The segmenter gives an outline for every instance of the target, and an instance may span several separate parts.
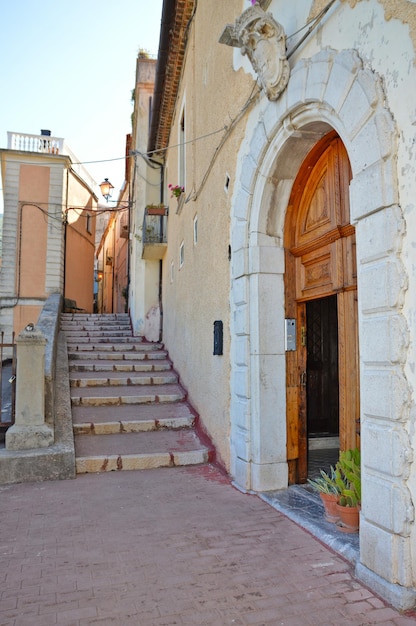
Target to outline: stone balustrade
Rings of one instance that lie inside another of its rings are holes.
[[[48,135],[37,135],[21,133],[8,132],[8,149],[51,154],[62,154],[64,151],[64,139],[60,138],[52,137]]]

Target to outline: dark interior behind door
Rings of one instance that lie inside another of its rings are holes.
[[[339,391],[337,297],[336,295],[307,302],[306,306],[307,338],[307,421],[308,437],[316,437],[337,436],[339,432]]]

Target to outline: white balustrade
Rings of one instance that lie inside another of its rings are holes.
[[[69,156],[72,162],[72,168],[89,186],[95,193],[99,193],[97,184],[87,170],[64,141],[63,138],[52,137],[48,135],[37,135],[22,133],[8,132],[8,143],[7,148],[13,150],[56,155],[64,155]]]
[[[52,154],[63,154],[64,139],[53,137],[46,135],[37,135],[9,132],[8,132],[8,149],[34,152]]]

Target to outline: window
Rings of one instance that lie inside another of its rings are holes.
[[[198,244],[197,243],[198,237],[198,218],[196,214],[193,221],[193,235],[194,245]]]
[[[87,213],[86,220],[86,229],[89,234],[93,233],[92,232],[92,215],[89,213]]]
[[[172,260],[171,264],[170,273],[170,282],[173,283],[174,281],[174,263]]]
[[[185,108],[183,108],[181,117],[180,121],[179,136],[179,185],[186,189],[185,182],[186,167],[185,146]]]
[[[230,177],[227,173],[226,175],[224,189],[226,193],[228,193],[230,184]]]
[[[181,245],[180,243],[179,258],[179,268],[181,268],[183,266],[184,262],[184,242],[182,241]]]

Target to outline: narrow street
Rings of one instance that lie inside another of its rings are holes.
[[[366,625],[403,626],[416,623],[416,616],[404,616],[392,609],[354,578],[352,566],[324,546],[296,524],[257,497],[241,493],[214,467],[206,465],[189,468],[168,468],[80,475],[74,480],[4,486],[0,488],[3,515],[0,557],[1,584],[0,621],[1,626],[90,626],[94,625],[143,626],[250,626],[362,626]]]

